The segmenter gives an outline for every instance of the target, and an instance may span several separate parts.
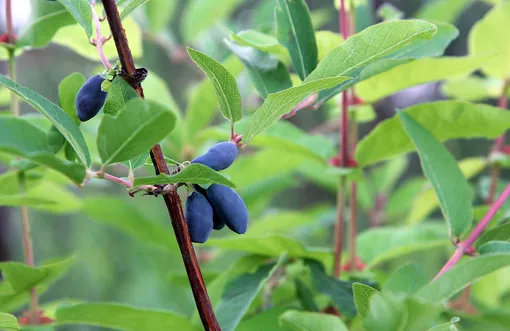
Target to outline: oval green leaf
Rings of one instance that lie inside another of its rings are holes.
[[[152,147],[168,135],[172,130],[175,124],[176,117],[174,113],[165,107],[155,102],[136,98],[127,102],[125,107],[114,117],[106,114],[98,130],[97,144],[99,153],[104,166],[116,162],[122,162],[139,155]]]
[[[67,10],[74,18],[84,29],[88,36],[91,37],[93,33],[92,22],[92,9],[90,5],[89,0],[58,0],[59,3],[67,9]]]

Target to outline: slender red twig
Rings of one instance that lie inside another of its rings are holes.
[[[341,259],[343,250],[344,240],[345,219],[346,193],[346,181],[345,177],[341,177],[339,187],[337,193],[337,203],[336,207],[337,211],[334,236],[334,254],[333,273],[336,278],[340,277],[342,268],[341,263]]]
[[[509,197],[510,195],[510,183],[492,206],[475,228],[464,241],[458,244],[456,250],[450,259],[443,267],[433,280],[436,279],[449,270],[461,259],[463,255],[471,251],[473,243],[478,239],[497,212],[502,206]]]
[[[182,207],[182,203],[177,192],[177,186],[171,184],[168,192],[163,195],[164,200],[170,216],[178,245],[180,249],[198,311],[203,325],[206,330],[221,331],[219,324],[215,316],[195,253],[189,234]],[[121,64],[124,79],[133,86],[139,95],[143,98],[143,90],[140,84],[139,79],[138,71],[135,67],[133,59],[121,21],[115,0],[103,0],[103,5],[117,49]],[[157,174],[161,173],[170,174],[170,172],[159,143],[151,149],[151,157],[155,170]]]
[[[113,66],[109,63],[108,59],[104,53],[103,46],[106,41],[108,41],[108,38],[106,38],[102,37],[101,30],[100,20],[96,12],[95,7],[96,0],[91,0],[91,2],[90,2],[93,18],[95,24],[96,32],[95,46],[96,46],[99,56],[106,69],[111,70]]]
[[[492,204],[496,193],[497,185],[500,173],[500,165],[494,164],[491,171],[491,178],[489,190],[489,196],[487,200],[487,204]],[[504,83],[502,89],[501,95],[499,101],[499,107],[505,111],[508,107],[508,99],[506,94],[508,88],[510,84],[510,79],[507,79]],[[504,132],[501,136],[496,139],[492,148],[491,153],[496,153],[501,151],[504,144],[505,134]]]

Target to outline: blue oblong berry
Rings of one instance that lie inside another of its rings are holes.
[[[206,242],[213,228],[213,210],[209,202],[204,195],[196,191],[195,190],[188,198],[186,202],[185,217],[191,239],[194,243],[202,243]]]
[[[214,210],[215,215],[229,227],[233,231],[239,234],[244,234],[247,230],[249,217],[247,208],[241,197],[231,188],[220,184],[212,184],[206,191],[206,196]]]
[[[78,92],[76,99],[76,105],[77,117],[83,122],[87,121],[96,116],[106,101],[107,93],[101,90],[101,85],[104,80],[99,74],[94,76],[90,77],[80,89]]]
[[[197,163],[205,165],[217,171],[223,170],[229,167],[234,161],[237,155],[238,151],[237,147],[234,143],[230,142],[222,142],[217,144],[212,147],[204,154],[192,160],[191,163]]]

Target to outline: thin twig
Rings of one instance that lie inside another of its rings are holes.
[[[333,271],[334,277],[339,278],[341,273],[342,266],[341,265],[341,259],[343,250],[344,240],[345,219],[346,193],[346,178],[342,175],[340,182],[337,193],[337,199],[336,208],[337,212],[335,225],[334,242],[334,258]]]
[[[171,185],[168,192],[163,195],[167,208],[171,218],[174,231],[182,256],[196,304],[203,325],[206,330],[221,330],[214,313],[207,291],[189,234],[182,207],[181,201],[177,191],[177,186]],[[136,80],[137,76],[137,72],[123,27],[120,18],[115,0],[102,0],[104,8],[117,49],[120,60],[122,65],[122,69],[126,76],[125,78],[136,90],[139,96],[143,98],[143,90],[140,84]],[[156,174],[163,173],[168,174],[170,173],[160,146],[158,143],[151,150],[151,158],[155,168]]]
[[[497,164],[493,164],[491,172],[491,178],[489,190],[489,196],[487,200],[487,204],[492,204],[495,196],[500,173],[500,166]],[[502,88],[501,95],[499,101],[499,106],[502,110],[506,110],[508,106],[508,99],[506,94],[508,89],[510,85],[510,79],[507,79],[504,83]],[[491,153],[496,153],[501,151],[504,144],[505,134],[504,132],[501,136],[496,139],[492,148]]]
[[[96,0],[91,0],[91,4],[90,2],[94,23],[95,23],[96,33],[95,45],[97,49],[100,58],[102,62],[107,69],[107,70],[111,70],[112,66],[109,62],[105,54],[104,55],[103,45],[112,37],[104,38],[102,37],[101,30],[100,19],[97,14],[95,10],[95,6]]]
[[[30,227],[29,212],[27,205],[21,205],[20,209],[22,232],[22,237],[24,253],[24,261],[28,266],[35,267],[34,254]],[[30,289],[30,310],[29,315],[31,325],[38,325],[40,320],[39,307],[39,302],[36,288],[34,287]],[[13,25],[11,0],[6,0],[5,7],[7,30],[9,43],[14,44],[15,42]],[[12,81],[16,82],[16,65],[15,50],[10,48],[8,50],[8,65],[9,75]],[[19,104],[19,100],[15,93],[11,93],[11,110],[14,116],[20,116]],[[20,171],[18,174],[19,190],[21,195],[25,194],[26,188],[26,181],[24,172]]]
[[[443,267],[433,280],[439,278],[443,274],[449,270],[461,259],[463,255],[468,253],[472,250],[472,246],[474,242],[478,239],[492,219],[508,198],[510,195],[510,183],[492,206],[491,206],[489,210],[475,228],[466,239],[462,242],[458,244],[456,250],[450,259]]]

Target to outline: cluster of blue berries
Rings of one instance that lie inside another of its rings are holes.
[[[99,74],[89,78],[81,88],[78,92],[76,100],[76,105],[77,117],[83,122],[87,121],[96,116],[106,101],[107,93],[101,90],[101,86],[104,80]]]
[[[185,216],[191,240],[196,243],[203,243],[207,241],[212,229],[218,230],[222,229],[225,225],[231,230],[239,234],[245,233],[248,226],[248,210],[243,200],[232,188],[218,184],[212,184],[206,189],[194,184],[194,192],[188,197],[186,205]],[[204,154],[191,161],[193,163],[199,163],[218,171],[228,168],[234,161],[238,152],[236,144],[229,142],[221,142],[212,147]]]

